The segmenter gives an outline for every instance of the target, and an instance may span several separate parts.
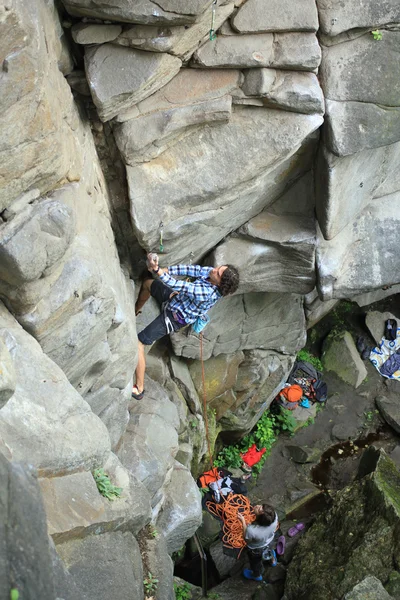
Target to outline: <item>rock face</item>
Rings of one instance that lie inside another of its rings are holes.
[[[282,3],[277,0],[269,0],[267,3],[261,0],[249,0],[240,9],[232,21],[233,28],[241,33],[257,32],[315,31],[318,29],[318,17],[316,5],[312,0],[308,0],[304,2],[299,1]]]
[[[375,452],[373,472],[338,493],[330,510],[319,518],[298,544],[295,556],[289,567],[285,587],[285,599],[290,600],[304,600],[311,598],[318,600],[335,597],[358,598],[352,588],[366,577],[386,581],[392,569],[392,559],[396,565],[399,558],[398,532],[400,508],[398,496],[400,473],[383,450]],[[340,557],[335,549],[341,547]],[[365,583],[360,588],[367,591]]]
[[[400,412],[397,399],[396,397],[392,397],[378,396],[376,399],[376,403],[379,410],[381,414],[387,423],[398,433],[400,433]]]
[[[366,577],[365,579],[354,587],[353,590],[344,596],[344,600],[368,600],[369,598],[377,600],[391,600],[392,596],[388,594],[380,581],[375,577]]]
[[[335,36],[341,33],[355,28],[368,27],[372,26],[378,28],[387,24],[399,22],[400,18],[400,11],[398,3],[394,0],[389,0],[383,4],[377,3],[373,0],[367,0],[362,6],[348,2],[344,2],[339,4],[334,0],[317,0],[320,25],[322,32],[330,36]]]
[[[357,388],[367,376],[367,370],[360,357],[350,332],[344,332],[344,333],[328,337],[324,343],[323,360],[324,367],[329,370],[336,372],[340,378]]]

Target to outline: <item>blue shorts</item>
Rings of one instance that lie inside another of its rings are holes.
[[[158,317],[151,322],[148,326],[139,333],[138,338],[141,343],[145,345],[149,345],[168,334],[167,326],[165,322],[165,317],[162,312]],[[161,308],[163,303],[168,301],[174,290],[173,290],[165,284],[159,279],[156,279],[152,282],[150,290],[151,296],[155,298]],[[166,312],[175,332],[186,325],[180,318],[167,307]]]

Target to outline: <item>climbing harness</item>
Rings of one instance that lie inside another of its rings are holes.
[[[241,523],[238,518],[238,513],[242,514],[247,525],[253,522],[256,518],[253,509],[250,504],[250,500],[246,496],[238,494],[229,494],[221,504],[209,501],[206,504],[208,511],[223,522],[222,535],[222,544],[230,548],[240,549],[238,559],[246,543],[243,534],[243,528]]]
[[[212,11],[211,26],[209,34],[209,39],[212,41],[216,39],[215,26],[215,14],[216,10],[217,0],[214,0],[212,4]]]
[[[160,235],[159,252],[162,253],[164,252],[163,237],[163,228],[164,226],[162,220],[159,225]]]

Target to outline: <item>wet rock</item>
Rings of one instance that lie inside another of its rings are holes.
[[[311,448],[299,446],[291,445],[286,445],[285,450],[287,454],[294,462],[302,464],[305,463],[313,463],[318,461],[322,453],[321,449],[315,448]]]
[[[385,590],[381,582],[375,577],[369,576],[355,586],[352,591],[348,593],[344,596],[344,600],[390,600],[393,598]]]
[[[168,552],[170,554],[179,550],[184,544],[188,538],[192,537],[200,525],[202,520],[201,497],[199,490],[196,483],[191,475],[190,471],[181,464],[176,461],[172,473],[170,483],[166,486],[165,491],[166,501],[163,503],[162,510],[156,522],[157,529],[162,532],[165,538]]]
[[[371,202],[371,200],[392,194],[400,189],[400,175],[397,167],[400,156],[400,142],[381,148],[366,150],[350,156],[338,157],[328,151],[323,144],[320,148],[317,160],[316,187],[316,208],[318,221],[325,239],[332,239],[349,224],[353,222]]]
[[[159,157],[145,164],[127,168],[127,172],[132,219],[135,232],[142,246],[151,249],[159,244],[159,222],[163,220],[165,253],[162,258],[162,264],[175,264],[187,261],[191,250],[195,261],[216,245],[223,237],[253,217],[279,197],[295,178],[308,169],[316,139],[310,135],[320,125],[322,118],[317,115],[303,115],[281,111],[247,108],[232,114],[230,122],[219,127],[206,127],[186,137],[181,143],[170,148]],[[161,194],[164,200],[162,208],[156,200]],[[243,162],[243,147],[247,151],[247,160]],[[265,147],[265,135],[270,143]],[[209,210],[204,211],[205,204]]]
[[[337,4],[336,0],[317,0],[320,24],[323,33],[331,36],[335,36],[341,33],[355,28],[370,27],[378,28],[389,23],[396,23],[400,21],[400,8],[396,0],[391,0],[383,5],[372,0],[367,0],[362,6],[356,5],[349,1],[344,2]]]
[[[313,220],[294,216],[277,216],[267,211],[263,211],[240,228],[237,234],[229,237],[215,249],[212,256],[214,264],[235,264],[241,274],[238,292],[288,292],[302,294],[310,292],[315,284],[315,267],[314,263],[315,249],[315,225]]]
[[[287,1],[282,3],[278,0],[274,0],[267,4],[262,0],[249,0],[239,10],[232,20],[233,27],[240,33],[261,32],[316,31],[318,28],[318,16],[315,3],[311,0],[304,2],[297,0],[294,2]]]
[[[76,23],[71,29],[72,36],[75,42],[79,44],[100,44],[113,41],[118,37],[122,30],[122,26],[118,25],[108,25],[85,23]]]
[[[297,600],[301,595],[318,600],[324,600],[328,597],[341,597],[349,592],[364,578],[370,576],[386,581],[392,569],[392,561],[398,561],[399,551],[396,532],[399,525],[399,500],[397,491],[400,484],[400,473],[384,451],[380,450],[373,472],[337,493],[331,509],[319,517],[309,530],[301,538],[294,558],[289,567],[285,588],[285,597],[289,600]],[[336,551],[340,546],[340,554]]]
[[[209,0],[159,0],[156,2],[152,0],[144,0],[132,3],[125,0],[118,0],[111,5],[100,0],[66,0],[65,7],[71,15],[78,16],[86,16],[95,17],[106,20],[114,20],[122,22],[127,22],[149,24],[164,24],[177,25],[194,22],[210,4]]]
[[[400,407],[397,396],[378,396],[375,400],[377,406],[382,416],[389,425],[400,435]]]
[[[323,94],[318,82],[316,75],[312,73],[302,73],[279,71],[272,69],[250,69],[245,73],[245,77],[242,89],[246,95],[251,96],[261,97],[264,105],[302,113],[324,113],[324,103]]]
[[[216,40],[208,42],[195,52],[193,66],[212,67],[248,68],[253,67],[268,67],[310,71],[318,67],[321,57],[321,52],[315,35],[310,33],[286,33],[270,34],[266,33],[255,35],[247,34],[239,36],[219,36]]]
[[[381,340],[384,335],[385,328],[385,324],[388,319],[392,319],[396,320],[396,316],[389,312],[368,311],[366,315],[365,320],[366,325],[377,344],[381,343]]]
[[[358,428],[356,424],[346,423],[340,423],[333,426],[332,430],[331,435],[332,440],[336,440],[343,441],[356,438],[358,432]]]
[[[57,546],[57,550],[69,572],[73,577],[81,596],[90,600],[107,600],[114,595],[123,597],[128,589],[134,598],[143,598],[143,570],[139,546],[131,532],[108,532],[100,535],[93,535],[86,538],[69,541]]]
[[[400,597],[400,573],[397,571],[393,571],[390,575],[388,581],[385,585],[386,590],[394,600],[398,600]]]
[[[326,370],[336,372],[338,376],[350,385],[357,388],[367,376],[367,370],[360,357],[350,332],[344,332],[336,335],[330,335],[324,343],[322,361]]]
[[[111,44],[103,44],[98,47],[89,47],[85,49],[85,69],[93,100],[103,121],[108,121],[122,111],[129,108],[158,90],[177,74],[181,66],[181,60],[168,54],[153,53],[122,47]],[[118,67],[123,63],[125,65],[123,71]]]
[[[284,581],[286,577],[286,568],[283,564],[279,563],[278,563],[276,567],[268,567],[266,570],[265,577],[269,584],[270,583],[276,583],[280,581]]]
[[[316,259],[319,278],[319,293],[324,300],[329,300],[333,298],[346,298],[385,286],[395,284],[400,280],[399,263],[395,258],[397,251],[397,234],[399,217],[398,208],[398,201],[400,194],[396,193],[382,198],[368,205],[359,216],[356,222],[349,223],[334,239],[327,241],[318,236]],[[371,256],[374,256],[374,269],[370,268]]]
[[[396,446],[394,450],[389,455],[391,459],[398,467],[399,469],[400,467],[400,445],[398,446]]]

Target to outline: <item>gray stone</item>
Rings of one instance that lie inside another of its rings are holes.
[[[252,69],[247,71],[246,70],[244,82],[242,87],[244,92],[249,96],[259,96],[263,98],[264,105],[302,113],[324,113],[324,101],[323,94],[316,75],[312,73],[302,73],[279,71],[272,69]]]
[[[329,300],[324,302],[319,298],[316,290],[314,290],[305,296],[305,313],[307,321],[307,329],[311,328],[316,324],[334,308],[338,301],[337,299]]]
[[[343,333],[329,336],[324,343],[322,361],[326,370],[336,372],[338,376],[350,385],[357,388],[367,376],[367,370],[359,355],[352,337],[348,331]]]
[[[166,27],[161,27],[138,25],[125,29],[115,42],[118,44],[150,51],[161,52],[167,52],[187,60],[196,49],[209,38],[210,26],[210,15],[209,11],[205,11],[195,23],[189,26]],[[216,5],[215,16],[215,23],[214,28],[216,31],[234,10],[234,3],[230,2],[223,6]]]
[[[181,60],[168,54],[153,53],[118,46],[111,44],[103,44],[98,47],[85,48],[85,68],[92,96],[100,117],[104,121],[108,121],[121,112],[154,93],[174,77],[181,67]],[[125,65],[122,71],[119,67],[122,63]]]
[[[279,0],[248,0],[239,10],[236,15],[232,20],[233,27],[240,33],[259,32],[314,31],[318,30],[318,15],[316,5],[313,0],[286,0],[283,2]]]
[[[12,357],[8,348],[0,337],[0,410],[14,394],[16,387],[16,382],[17,380],[16,373]]]
[[[213,562],[218,572],[219,577],[223,580],[230,575],[232,570],[237,566],[237,557],[227,556],[223,551],[223,546],[221,540],[217,540],[210,546],[209,551]]]
[[[175,462],[174,467],[169,485],[165,489],[166,500],[156,522],[157,530],[162,531],[166,541],[167,549],[169,554],[179,550],[184,544],[196,531],[201,524],[202,520],[201,497],[199,490],[196,483],[190,473],[190,471],[181,464]]]
[[[374,0],[368,0],[361,5],[348,1],[339,3],[335,0],[317,0],[320,24],[322,32],[328,35],[333,36],[352,29],[364,27],[373,28],[378,28],[387,24],[400,22],[400,8],[397,0],[385,0],[385,2],[377,2]]]
[[[46,274],[46,270],[61,259],[70,245],[75,233],[74,217],[71,208],[59,201],[49,199],[34,205],[29,205],[20,212],[9,222],[3,223],[0,227],[0,279],[12,285],[19,286],[26,282],[38,279]]]
[[[156,157],[184,136],[189,135],[194,127],[204,124],[210,124],[228,121],[231,113],[231,97],[226,96],[221,98],[191,105],[174,108],[147,115],[137,117],[114,127],[114,132],[117,145],[126,164],[133,165],[141,162],[148,161]]]
[[[203,333],[203,354],[205,360],[221,353],[232,353],[238,350],[254,349],[259,348],[269,350],[274,350],[288,354],[294,354],[304,346],[306,335],[304,314],[301,297],[295,295],[272,293],[252,293],[223,299],[209,311],[210,321]],[[190,331],[188,335],[177,332],[171,338],[175,354],[186,357],[200,359],[199,337]]]
[[[355,586],[352,591],[347,593],[344,597],[344,600],[393,600],[391,596],[387,593],[382,584],[380,580],[373,576],[368,576]]]
[[[211,0],[156,0],[140,0],[133,3],[128,0],[118,0],[110,5],[102,0],[66,0],[65,7],[71,15],[96,17],[106,20],[114,20],[122,22],[127,22],[149,24],[162,24],[177,25],[191,23],[195,21],[211,3]]]
[[[365,318],[365,323],[376,343],[379,344],[381,340],[384,335],[385,328],[385,324],[388,319],[395,319],[396,321],[396,316],[389,312],[368,311]]]
[[[255,35],[247,34],[239,36],[218,36],[216,40],[208,42],[195,52],[193,66],[229,68],[271,67],[276,68],[311,71],[318,67],[321,59],[321,52],[315,35],[310,33],[291,33],[271,34],[267,33]]]
[[[76,586],[73,578],[64,565],[56,550],[54,543],[50,537],[49,539],[52,564],[54,576],[55,592],[55,597],[64,600],[80,600],[81,595]]]
[[[159,221],[164,223],[163,235],[165,251],[161,261],[162,265],[186,262],[192,250],[194,262],[201,257],[227,234],[257,214],[276,199],[293,180],[308,167],[311,158],[310,151],[316,140],[309,135],[321,124],[321,117],[316,115],[302,115],[277,111],[246,108],[232,115],[230,122],[217,128],[205,128],[185,138],[180,144],[169,149],[159,157],[143,165],[127,168],[132,219],[135,232],[142,246],[150,250],[159,244]],[[242,147],[246,147],[247,159],[244,164],[242,158]],[[156,199],[163,196],[162,208]],[[270,141],[265,147],[265,135]]]
[[[38,343],[26,332],[20,326],[1,304],[0,311],[0,335],[12,358],[16,376],[16,388],[14,394],[0,411],[0,438],[8,447],[14,460],[28,460],[44,474],[63,473],[85,468],[89,469],[102,465],[110,449],[110,441],[106,428],[99,418],[92,413],[89,406],[73,388],[60,368],[44,354]]]
[[[400,467],[400,445],[399,445],[394,448],[394,449],[390,454],[389,456],[397,466],[399,469]]]
[[[386,590],[394,600],[399,600],[400,596],[400,574],[399,572],[394,570],[389,576],[389,578],[385,585]]]
[[[191,412],[195,414],[201,414],[202,410],[198,394],[194,385],[187,363],[179,359],[175,356],[171,354],[170,360],[171,374],[185,398]]]
[[[122,26],[118,25],[109,25],[86,23],[78,23],[72,26],[71,31],[72,36],[75,42],[79,44],[100,44],[113,41],[119,36],[122,30]]]
[[[345,156],[356,153],[369,148],[377,148],[398,142],[400,138],[400,107],[386,107],[370,103],[349,101],[341,102],[326,99],[326,142],[328,149],[338,156]]]
[[[87,82],[86,76],[84,71],[76,70],[69,74],[66,79],[72,90],[73,90],[84,96],[91,96],[90,89]]]
[[[237,292],[284,292],[302,294],[310,292],[315,287],[315,224],[313,220],[306,217],[288,216],[277,216],[267,211],[263,211],[240,228],[237,234],[230,237],[215,249],[212,255],[213,264],[235,264],[240,274],[240,284]]]
[[[10,596],[10,589],[17,589],[22,597],[28,600],[54,600],[54,586],[52,569],[46,525],[46,518],[41,499],[35,471],[32,467],[19,464],[10,464],[0,452],[0,475],[2,483],[0,490],[0,597],[8,600]]]
[[[324,300],[329,300],[333,298],[347,298],[385,286],[396,284],[400,281],[400,273],[397,258],[397,236],[399,216],[398,208],[400,200],[400,193],[381,198],[378,202],[370,203],[359,216],[357,221],[346,226],[334,239],[327,241],[320,236],[317,245],[316,259],[318,272],[318,287],[320,296]],[[371,262],[373,256],[373,267],[371,270]]]
[[[373,200],[394,193],[400,189],[400,176],[398,165],[400,158],[400,142],[390,145],[375,149],[368,149],[351,156],[338,157],[327,150],[325,146],[321,145],[318,156],[316,172],[316,210],[320,227],[325,239],[332,239],[347,225],[353,222],[368,204]]]
[[[152,597],[156,600],[175,600],[175,595],[173,587],[173,576],[174,564],[168,553],[166,541],[161,532],[154,538],[147,537],[143,532],[141,536],[141,542],[146,558],[146,563],[144,566],[144,570],[147,577],[149,576],[149,573],[158,580],[156,591],[153,592]]]
[[[363,294],[352,297],[352,300],[357,303],[360,307],[364,307],[381,300],[392,295],[400,293],[400,285],[396,285],[390,286],[384,289],[377,290]]]
[[[314,463],[318,461],[322,453],[322,451],[317,448],[310,448],[302,446],[288,445],[285,448],[289,455],[289,456],[294,462],[302,464],[307,463]],[[292,502],[296,500],[296,498],[291,498]],[[309,491],[307,489],[307,494]]]
[[[331,434],[332,440],[346,441],[350,439],[357,438],[358,428],[356,424],[346,423],[339,423],[333,426]]]
[[[323,48],[321,65],[319,75],[325,97],[330,100],[343,101],[351,101],[376,104],[387,110],[391,107],[399,107],[400,79],[400,65],[398,59],[398,49],[400,41],[400,32],[396,31],[390,32],[385,30],[382,41],[377,42],[369,32],[354,40],[327,48]]]
[[[382,416],[389,425],[399,434],[400,432],[400,409],[398,399],[396,395],[387,397],[383,396],[378,396],[375,400],[377,406]]]
[[[27,5],[19,0],[8,7],[2,14],[0,37],[0,54],[3,58],[0,130],[0,212],[27,191],[36,188],[43,194],[65,179],[72,180],[76,178],[81,162],[76,130],[78,125],[78,113],[69,87],[57,64],[61,54],[61,44],[55,32],[55,23],[52,5],[40,2],[31,2]]]
[[[314,179],[312,171],[308,171],[297,179],[273,204],[268,207],[268,211],[273,214],[280,215],[296,215],[302,217],[316,218],[315,217]]]
[[[113,597],[118,598],[127,597],[127,590],[129,590],[129,597],[133,600],[143,600],[143,570],[139,546],[132,533],[112,532],[66,542],[57,546],[57,550],[81,594],[85,600],[108,600]]]

